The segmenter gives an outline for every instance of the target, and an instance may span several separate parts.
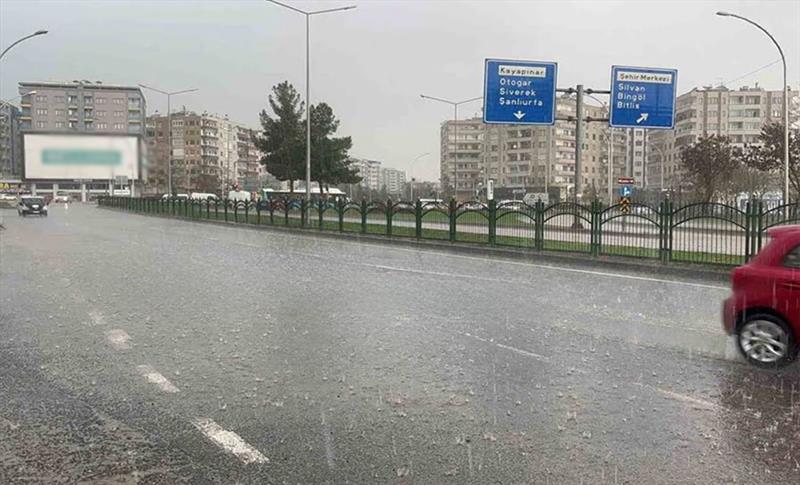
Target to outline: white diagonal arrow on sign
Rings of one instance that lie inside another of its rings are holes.
[[[525,113],[520,110],[516,111],[518,112],[513,113],[515,117],[519,120],[523,118],[524,117],[526,113]]]
[[[641,123],[642,121],[646,121],[648,118],[649,117],[649,113],[641,113],[639,118],[636,121],[637,124]]]

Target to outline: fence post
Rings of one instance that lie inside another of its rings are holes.
[[[308,212],[309,207],[306,201],[305,196],[301,201],[300,205],[301,211],[301,227],[304,228],[306,227],[307,212]],[[308,191],[311,188],[307,188]]]
[[[391,197],[387,201],[385,209],[386,221],[386,235],[391,236],[392,234],[392,227],[393,207]]]
[[[666,230],[665,234],[666,252],[665,258],[667,263],[672,260],[672,255],[673,239],[674,235],[673,230],[674,208],[671,200],[667,200],[665,208],[665,222]]]
[[[492,246],[496,244],[496,231],[497,213],[496,200],[493,199],[489,201],[488,209],[489,213],[488,219],[489,229],[489,242]]]
[[[361,207],[361,216],[362,218],[361,233],[364,234],[367,232],[367,202],[365,198],[362,198]]]
[[[451,242],[456,240],[456,211],[457,209],[456,200],[454,197],[450,199],[449,208],[449,239]]]
[[[667,215],[668,201],[665,199],[660,202],[659,207],[659,260],[662,264],[667,262]]]
[[[764,216],[763,205],[759,199],[755,203],[754,212],[754,216],[755,220],[754,229],[756,232],[756,236],[754,239],[754,247],[753,254],[757,253],[761,249],[762,245],[762,241],[764,229]]]
[[[420,199],[417,199],[415,203],[415,235],[417,239],[421,239],[422,235],[422,205]]]
[[[249,215],[250,201],[245,201],[244,203],[245,215],[245,219],[244,223],[246,224],[249,223]]]
[[[226,199],[222,202],[224,202],[224,219],[227,223],[228,219],[228,203],[229,203],[228,199]]]
[[[753,253],[751,251],[753,236],[753,220],[752,214],[754,201],[751,199],[746,202],[745,209],[745,234],[744,257],[744,262],[748,262]]]
[[[327,206],[327,201],[323,202],[321,198],[318,202],[318,223],[319,225],[318,230],[321,230],[320,231],[324,229],[324,211],[326,210]]]
[[[590,251],[592,256],[598,256],[600,251],[601,227],[601,210],[599,201],[595,200],[590,203],[591,219]]]
[[[289,219],[290,201],[288,198],[284,197],[283,202],[284,200],[284,224],[285,226],[289,226]]]
[[[339,232],[343,232],[345,206],[345,202],[343,198],[339,198],[337,202],[338,225]]]
[[[257,201],[256,203],[257,219],[257,225],[261,225],[261,206],[260,201]]]
[[[543,249],[544,231],[544,213],[545,211],[544,202],[540,200],[537,200],[534,207],[535,223],[535,248],[540,251]]]

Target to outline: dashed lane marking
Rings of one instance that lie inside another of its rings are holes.
[[[149,365],[139,365],[137,368],[138,372],[147,380],[164,392],[171,393],[176,393],[180,390],[174,385],[164,376]]]
[[[269,461],[267,457],[246,442],[239,436],[235,433],[224,429],[212,420],[208,418],[197,418],[191,423],[203,434],[210,440],[225,451],[233,454],[246,464],[261,463],[268,463]]]

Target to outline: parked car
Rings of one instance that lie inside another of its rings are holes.
[[[750,262],[732,270],[732,296],[723,302],[723,325],[726,332],[735,335],[742,354],[751,364],[762,367],[777,367],[785,365],[794,360],[798,351],[798,338],[800,334],[800,225],[774,227],[768,231],[770,241]]]
[[[36,214],[44,216],[48,216],[48,210],[44,198],[36,196],[22,196],[17,206],[18,214],[20,216],[25,216],[31,214]]]
[[[69,195],[63,194],[59,194],[54,197],[53,202],[56,203],[68,203],[71,201],[71,197]]]
[[[182,193],[178,193],[173,196],[169,194],[164,194],[162,197],[163,200],[169,200],[173,199],[177,201],[180,200],[188,200],[189,198],[189,194]]]
[[[197,200],[214,201],[218,199],[217,195],[212,193],[208,193],[192,192],[190,195],[190,199],[193,200]]]

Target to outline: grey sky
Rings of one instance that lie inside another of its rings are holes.
[[[424,152],[432,153],[413,167],[414,176],[438,180],[439,124],[453,112],[449,106],[419,99],[419,93],[458,100],[482,95],[483,58],[495,57],[559,62],[559,85],[565,87],[581,82],[591,88],[608,89],[611,64],[678,68],[679,93],[698,86],[732,80],[780,58],[768,38],[745,22],[714,16],[716,10],[732,11],[759,21],[780,41],[788,60],[790,85],[800,86],[800,0],[757,1],[427,1],[349,0],[321,2],[284,0],[300,8],[313,9],[357,4],[357,9],[312,18],[312,102],[327,101],[341,120],[340,133],[354,137],[353,155],[381,160],[388,166],[408,169],[411,159]],[[0,100],[16,96],[18,81],[87,79],[119,84],[145,83],[167,90],[199,87],[200,92],[174,99],[176,106],[218,113],[255,126],[270,87],[286,78],[304,93],[304,19],[300,15],[261,0],[237,1],[62,1],[0,0],[0,46],[4,47],[21,36],[42,28],[51,33],[16,46],[0,63]],[[781,89],[780,63],[728,85],[732,88],[757,83],[768,89]],[[165,100],[159,94],[147,93],[148,111],[165,110]],[[464,116],[479,112],[479,101],[463,108]]]

